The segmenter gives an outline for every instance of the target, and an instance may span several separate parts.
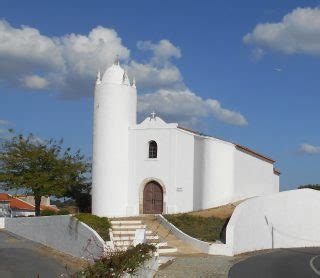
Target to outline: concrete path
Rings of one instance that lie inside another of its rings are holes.
[[[83,266],[83,262],[68,255],[63,254],[52,249],[26,239],[24,239],[9,232],[4,230],[0,230],[0,277],[5,278],[10,277],[25,278],[46,277],[44,278],[59,277],[68,277],[67,275],[71,274],[78,270]]]
[[[256,254],[234,265],[229,272],[229,278],[272,278],[282,278],[286,277],[295,278],[306,277],[310,278],[315,277],[320,277],[320,248],[300,248],[296,249],[282,249]]]
[[[193,255],[191,256],[187,256],[179,257],[175,258],[171,264],[162,266],[155,276],[159,278],[199,278],[210,277],[223,278],[228,277],[228,272],[232,265],[237,262],[239,258],[228,257],[224,256],[196,255],[198,256]]]

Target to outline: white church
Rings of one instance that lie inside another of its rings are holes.
[[[137,108],[137,92],[135,81],[131,82],[125,70],[116,61],[102,76],[98,75],[96,82],[94,96],[93,157],[93,164],[92,213],[99,216],[117,217],[128,216],[136,216],[142,214],[161,214],[186,212],[211,208],[255,196],[259,196],[279,192],[279,178],[280,172],[274,168],[275,161],[246,147],[210,136],[206,136],[186,128],[180,126],[176,123],[166,123],[153,112],[140,124],[136,123]]]

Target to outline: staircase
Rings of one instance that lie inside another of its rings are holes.
[[[163,256],[174,253],[178,251],[176,247],[168,246],[167,242],[160,239],[158,235],[156,230],[152,231],[153,230],[148,229],[143,218],[139,219],[123,219],[115,219],[111,221],[110,238],[112,240],[115,247],[120,250],[126,250],[128,247],[133,245],[133,241],[135,236],[136,229],[146,229],[146,243],[151,244],[157,247],[157,251],[158,255]]]

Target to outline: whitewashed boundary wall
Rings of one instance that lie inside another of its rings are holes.
[[[37,242],[73,256],[90,260],[102,256],[105,248],[105,243],[101,237],[95,231],[85,224],[73,217],[67,215],[63,216],[58,216],[14,218],[5,218],[5,229],[24,238]]]
[[[179,229],[171,223],[161,215],[156,215],[158,222],[162,224],[163,226],[169,230],[177,237],[187,244],[204,253],[215,255],[224,255],[229,256],[231,255],[231,251],[229,247],[225,244],[221,243],[211,243],[202,241],[198,239],[192,237],[188,235]]]
[[[227,226],[226,239],[227,245],[231,247],[232,255],[264,249],[280,248],[309,247],[320,246],[320,192],[315,190],[307,189],[300,189],[298,190],[292,190],[266,196],[249,199],[237,206]]]

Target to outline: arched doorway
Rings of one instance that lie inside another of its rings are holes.
[[[145,185],[143,193],[143,213],[146,214],[161,214],[163,211],[163,192],[162,187],[158,183],[154,181],[150,181]]]

